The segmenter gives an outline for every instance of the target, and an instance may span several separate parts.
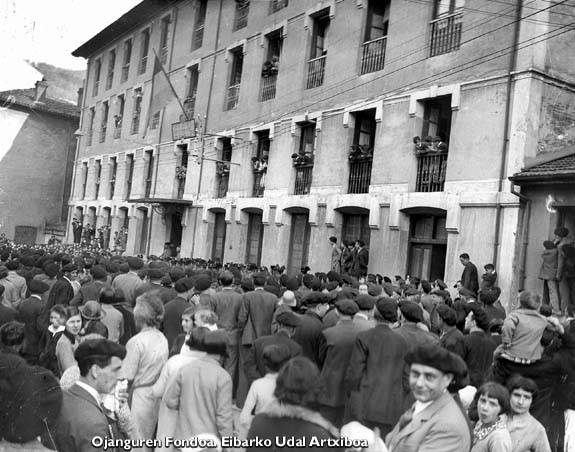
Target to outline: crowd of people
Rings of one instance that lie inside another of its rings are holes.
[[[291,448],[405,452],[426,451],[465,452],[558,452],[575,448],[572,411],[575,407],[575,323],[548,298],[527,290],[518,294],[518,308],[506,313],[494,266],[487,264],[481,277],[467,253],[459,256],[464,272],[451,292],[443,281],[367,273],[369,253],[361,240],[342,248],[334,236],[328,240],[333,249],[330,271],[314,273],[307,266],[297,275],[289,275],[279,264],[268,269],[239,265],[211,266],[201,260],[178,261],[114,255],[77,245],[20,247],[4,239],[0,244],[0,451],[55,450],[62,452],[139,448],[147,451],[248,450]]]

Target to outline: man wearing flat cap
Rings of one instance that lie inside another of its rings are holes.
[[[325,329],[320,337],[319,358],[322,365],[320,379],[320,391],[318,399],[320,405],[320,411],[323,416],[339,428],[343,425],[343,420],[346,398],[345,378],[355,343],[356,337],[362,330],[352,319],[360,311],[355,301],[343,299],[335,303],[337,316],[339,317],[339,321],[335,326]]]
[[[18,307],[17,320],[25,324],[25,340],[23,349],[21,353],[28,363],[34,365],[36,364],[40,353],[40,339],[44,333],[44,329],[42,321],[42,316],[45,304],[42,298],[43,294],[49,290],[49,285],[41,281],[32,279],[28,283],[28,289],[31,295],[23,301]]]
[[[394,299],[384,297],[376,302],[375,318],[377,322],[376,327],[359,333],[356,338],[353,353],[347,371],[346,378],[348,390],[352,391],[346,408],[348,420],[356,420],[370,428],[379,427],[382,436],[390,432],[402,413],[405,391],[402,384],[403,368],[403,360],[408,351],[408,345],[406,340],[391,329],[391,325],[397,321],[397,305]]]
[[[176,281],[174,288],[177,293],[177,296],[164,305],[165,312],[162,327],[162,331],[166,337],[170,350],[171,350],[178,335],[183,334],[184,332],[181,322],[181,318],[184,311],[191,306],[190,300],[194,292],[194,282],[189,278],[182,278]]]
[[[80,379],[64,393],[64,397],[61,412],[56,424],[54,439],[58,452],[83,452],[100,450],[102,449],[92,442],[94,438],[122,439],[127,437],[128,432],[119,425],[117,421],[108,416],[101,400],[103,395],[114,392],[126,350],[123,346],[105,339],[95,339],[82,342],[74,353],[80,372]],[[127,403],[127,392],[121,392],[118,398],[120,410],[125,410]],[[118,418],[119,411],[115,411],[115,417]]]
[[[448,390],[448,386],[457,389],[463,385],[466,378],[467,369],[462,359],[458,356],[437,345],[427,345],[418,347],[407,354],[404,361],[410,366],[409,383],[415,402],[409,410],[402,415],[392,432],[386,438],[385,443],[391,452],[469,452],[471,444],[471,435],[465,415]]]
[[[364,331],[372,328],[376,326],[376,322],[373,318],[374,311],[375,305],[375,298],[367,294],[359,294],[355,300],[355,302],[359,308],[358,312],[354,315],[353,320],[354,324],[358,327],[360,331]]]
[[[293,339],[301,345],[304,356],[310,359],[321,369],[322,364],[319,355],[319,345],[324,325],[322,321],[323,317],[329,308],[329,298],[326,294],[319,292],[309,292],[302,300],[302,306],[306,308],[305,314],[300,317],[300,323],[297,327]]]
[[[76,265],[71,263],[63,266],[61,270],[61,277],[52,287],[49,294],[46,307],[48,312],[54,305],[59,304],[67,306],[73,298],[75,294],[73,284],[78,274],[78,269]]]
[[[284,346],[289,350],[291,357],[300,356],[302,353],[302,347],[292,339],[296,329],[300,323],[301,316],[298,315],[291,311],[281,311],[276,317],[277,331],[273,334],[260,337],[255,340],[252,347],[246,362],[246,371],[250,384],[257,379],[263,377],[266,373],[264,364],[263,353],[264,349],[270,345],[280,345]]]

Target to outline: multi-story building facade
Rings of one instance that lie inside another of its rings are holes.
[[[548,112],[550,103],[559,102],[570,112],[575,104],[571,89],[575,67],[563,56],[571,39],[569,6],[537,0],[524,6],[521,1],[446,0],[403,2],[376,0],[274,0],[264,3],[224,0],[144,1],[72,53],[89,60],[74,191],[69,203],[86,223],[109,224],[113,232],[127,228],[126,253],[160,254],[166,241],[181,246],[181,255],[231,262],[252,262],[263,265],[284,264],[293,272],[306,265],[317,271],[328,269],[331,252],[327,237],[365,241],[370,251],[369,271],[389,275],[404,273],[455,283],[462,271],[457,256],[466,251],[477,265],[495,263],[504,289],[515,283],[521,201],[511,190],[507,178],[552,148],[543,132],[561,126],[559,115]],[[157,55],[180,100],[166,87],[155,61]]]

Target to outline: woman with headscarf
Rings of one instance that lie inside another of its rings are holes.
[[[136,437],[144,440],[153,438],[158,415],[159,400],[153,396],[152,388],[158,379],[164,365],[168,359],[169,350],[167,340],[159,329],[164,315],[164,306],[156,292],[149,292],[137,297],[134,312],[134,318],[139,332],[127,342],[126,347],[127,353],[122,365],[121,378],[130,381],[131,407]],[[146,446],[143,450],[150,451]]]

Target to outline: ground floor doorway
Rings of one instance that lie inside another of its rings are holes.
[[[425,280],[432,281],[438,279],[444,279],[447,247],[446,218],[445,214],[430,214],[423,213],[410,215],[409,250],[408,257],[407,274],[411,276],[415,276]]]

